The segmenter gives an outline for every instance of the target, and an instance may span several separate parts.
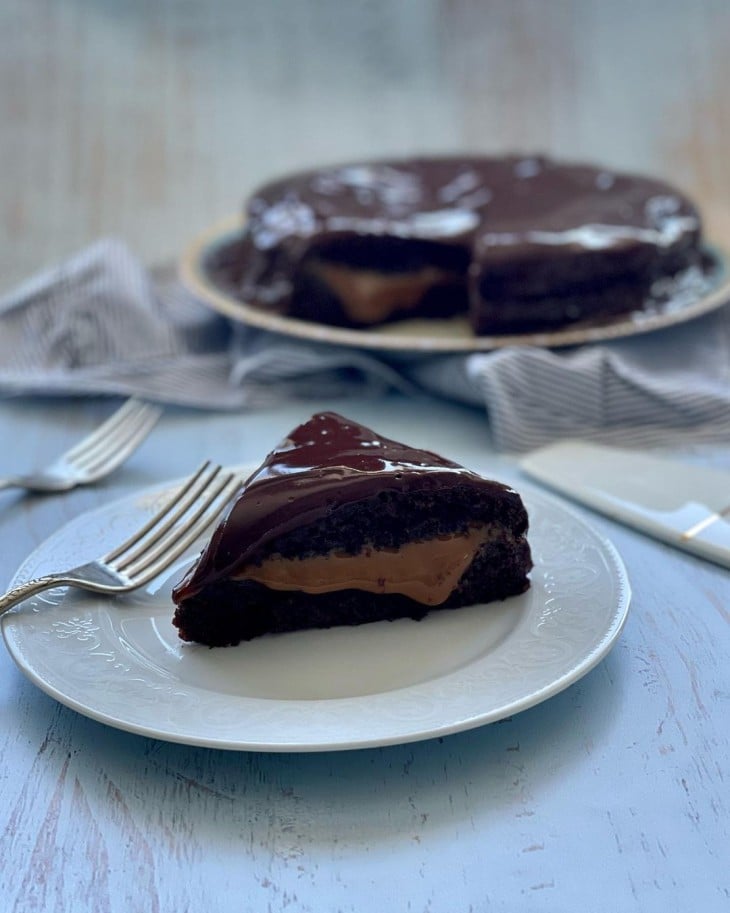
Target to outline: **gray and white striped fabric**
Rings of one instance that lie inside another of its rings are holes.
[[[375,394],[394,388],[416,396],[420,390],[484,408],[497,448],[520,452],[565,436],[598,439],[624,445],[647,446],[678,441],[730,441],[730,307],[681,326],[623,340],[557,351],[522,346],[469,355],[386,357],[348,347],[306,343],[229,322],[213,313],[185,293],[169,269],[148,273],[123,243],[104,239],[65,263],[34,278],[0,300],[0,395],[35,395],[131,394],[182,406],[231,410],[264,407],[284,400]]]
[[[486,407],[496,447],[503,450],[524,451],[569,436],[626,446],[656,446],[664,444],[730,440],[730,306],[720,311],[690,323],[630,339],[557,351],[529,347],[509,348],[464,358],[451,356],[415,366],[411,378],[424,387],[448,397],[459,391],[463,400]]]

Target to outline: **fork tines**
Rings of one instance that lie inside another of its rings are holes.
[[[131,398],[91,434],[69,450],[64,456],[78,468],[91,473],[111,460],[118,465],[134,451],[158,420],[162,412],[161,408],[134,398]]]
[[[218,515],[239,485],[236,475],[230,471],[223,471],[219,465],[206,461],[171,498],[168,503],[129,539],[102,559],[105,564],[113,567],[115,571],[137,579],[143,578],[143,583],[151,579],[183,553]]]

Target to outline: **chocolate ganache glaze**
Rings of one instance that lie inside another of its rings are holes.
[[[522,318],[532,324],[564,322],[588,316],[574,302],[597,293],[592,305],[599,310],[637,307],[655,279],[699,263],[700,217],[690,200],[662,181],[581,164],[564,164],[542,157],[507,156],[490,158],[455,156],[341,165],[297,174],[262,187],[247,200],[245,234],[233,258],[212,264],[248,303],[305,319],[351,326],[369,326],[408,316],[447,316],[470,309],[476,332],[499,331],[503,315],[510,328]],[[544,315],[533,306],[544,299],[549,303]],[[487,316],[478,312],[486,302]]]
[[[494,497],[515,515],[519,534],[527,528],[527,518],[518,495],[508,487],[481,477],[459,465],[430,452],[416,449],[377,435],[369,429],[333,412],[316,414],[269,454],[259,469],[246,481],[224,520],[220,524],[198,562],[173,592],[173,600],[179,604],[210,584],[234,574],[237,568],[260,559],[269,545],[279,537],[334,513],[341,507],[389,491],[407,494],[451,488],[465,481]]]

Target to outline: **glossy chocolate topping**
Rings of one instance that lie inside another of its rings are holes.
[[[338,248],[360,238],[393,238],[467,249],[471,278],[513,262],[574,257],[582,252],[632,252],[641,260],[643,250],[668,251],[698,242],[701,221],[693,204],[664,181],[577,164],[561,164],[542,157],[496,157],[452,157],[343,165],[295,175],[262,187],[247,203],[247,262],[241,285],[243,295],[264,306],[276,307],[291,294],[293,275],[306,258],[313,256],[337,257]],[[608,257],[601,265],[610,272],[620,268]]]
[[[224,520],[220,523],[198,563],[173,592],[175,603],[188,598],[212,581],[229,576],[251,559],[267,544],[286,532],[314,522],[344,505],[369,498],[384,490],[410,493],[454,486],[465,480],[485,491],[510,495],[510,489],[496,482],[486,480],[455,463],[428,451],[420,450],[380,436],[364,426],[331,412],[317,414],[297,428],[269,455],[261,466],[246,482]]]

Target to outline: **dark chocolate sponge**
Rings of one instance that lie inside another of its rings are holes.
[[[442,457],[383,438],[363,426],[332,413],[322,413],[297,428],[266,460],[245,486],[191,573],[173,591],[177,608],[173,618],[182,638],[212,645],[232,644],[266,633],[407,617],[422,618],[431,608],[448,608],[506,598],[527,589],[531,559],[526,537],[528,518],[520,497],[508,487],[483,478]],[[490,528],[490,533],[448,597],[437,606],[430,606],[399,593],[377,594],[350,588],[319,594],[271,589],[256,581],[234,578],[240,568],[259,565],[270,555],[295,559],[338,552],[355,555],[365,546],[393,549],[403,545],[466,532],[477,524]]]

